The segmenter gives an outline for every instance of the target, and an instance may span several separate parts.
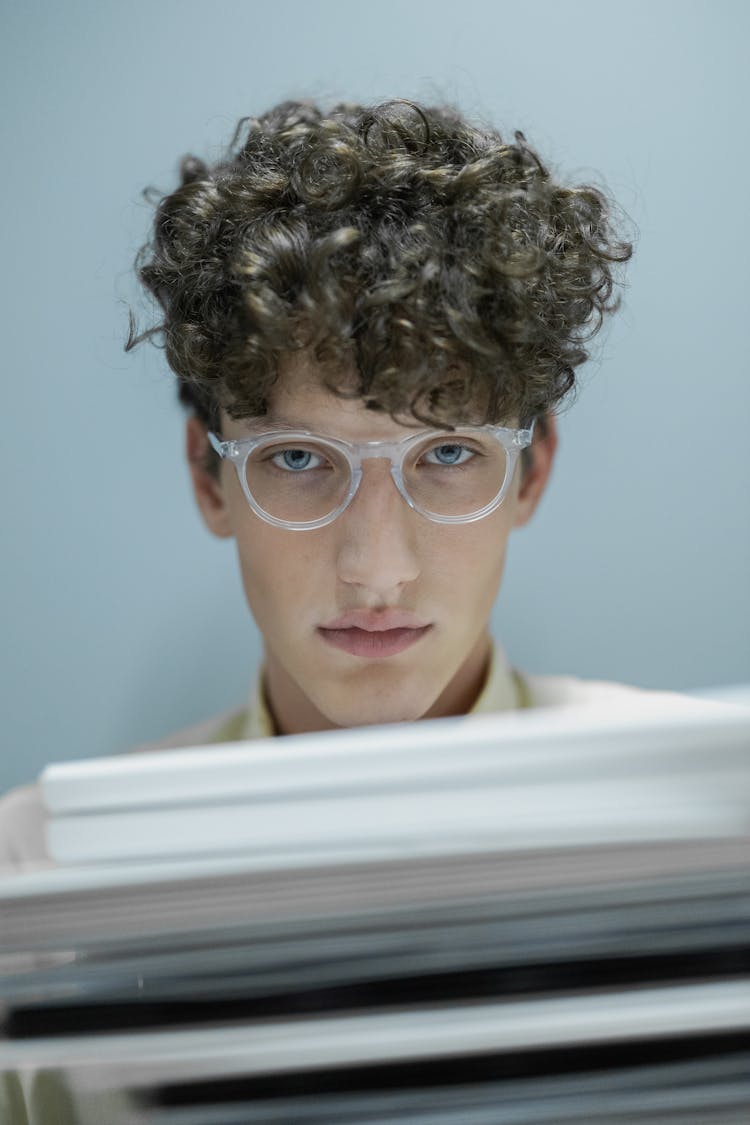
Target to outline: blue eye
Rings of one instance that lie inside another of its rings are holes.
[[[461,444],[457,443],[444,443],[439,445],[434,446],[426,453],[425,458],[429,463],[450,466],[461,464],[474,455],[472,450]]]
[[[290,448],[278,452],[273,455],[272,460],[278,467],[293,472],[299,472],[320,467],[322,460],[320,456],[302,448]]]

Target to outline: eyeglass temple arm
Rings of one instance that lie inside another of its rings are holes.
[[[207,436],[211,446],[218,456],[224,459],[231,457],[234,447],[234,442],[230,441],[222,441],[216,434],[211,431],[207,431]]]

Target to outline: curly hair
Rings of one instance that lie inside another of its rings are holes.
[[[558,184],[519,131],[509,144],[496,131],[471,125],[454,109],[396,101],[372,108],[342,103],[326,113],[312,103],[289,101],[258,118],[241,120],[226,156],[212,166],[191,155],[181,161],[181,185],[158,204],[152,239],[138,255],[138,277],[162,308],[163,320],[138,336],[132,323],[127,349],[148,337],[162,339],[170,366],[179,379],[181,401],[214,427],[223,408],[234,418],[263,416],[283,353],[309,348],[330,391],[362,399],[371,408],[432,423],[530,419],[550,413],[575,383],[575,370],[587,357],[586,343],[616,305],[613,269],[631,256],[632,246],[614,230],[611,207],[599,188]]]

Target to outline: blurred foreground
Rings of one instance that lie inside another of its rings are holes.
[[[59,866],[1,881],[2,1125],[348,1125],[355,1122],[454,1125],[659,1122],[684,1125],[747,1125],[750,1114],[750,712],[697,702],[688,715],[528,714],[422,724],[53,767],[42,781],[50,818],[49,847]]]

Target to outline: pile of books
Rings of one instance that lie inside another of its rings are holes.
[[[0,939],[1,1064],[28,1099],[38,1078],[81,1125],[351,1125],[356,1122],[455,1125],[658,1122],[687,1125],[748,1125],[750,1109],[750,711],[697,703],[675,714],[655,708],[626,716],[571,711],[478,717],[51,766],[42,779],[56,868],[2,881]]]

